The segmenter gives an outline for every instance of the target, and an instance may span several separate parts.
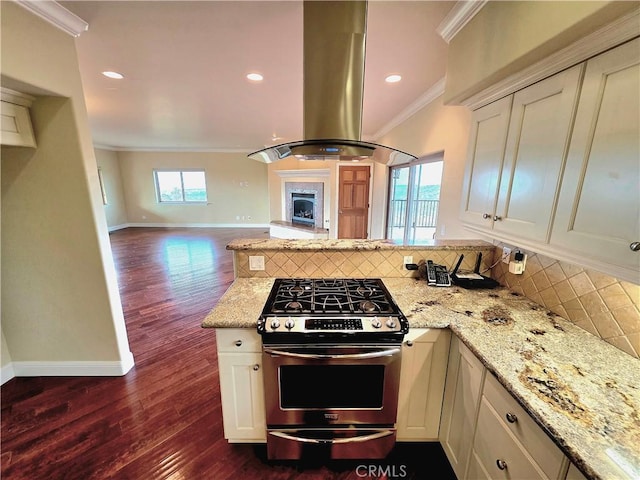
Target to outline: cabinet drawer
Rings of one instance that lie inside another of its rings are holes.
[[[476,476],[480,478],[485,477],[496,480],[509,480],[516,479],[520,480],[543,479],[547,478],[534,462],[514,439],[508,429],[500,419],[498,413],[491,407],[486,397],[482,398],[473,450],[474,461],[470,464],[469,478]],[[475,472],[474,463],[476,468],[481,464],[483,471]],[[503,462],[504,468],[500,468],[498,464]],[[557,475],[551,478],[557,479]]]
[[[493,375],[487,375],[483,394],[495,411],[503,426],[511,432],[513,436],[517,439],[549,478],[557,478],[564,456],[562,452],[508,392],[504,388]]]
[[[260,335],[254,330],[250,329],[216,329],[217,348],[219,352],[232,352],[236,353],[245,352],[261,352],[262,348],[261,339]]]

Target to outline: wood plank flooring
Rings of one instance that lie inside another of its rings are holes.
[[[266,229],[182,229],[130,228],[112,233],[111,240],[131,350],[135,359],[135,367],[124,377],[38,377],[13,379],[1,387],[1,478],[6,480],[107,479],[154,479],[188,480],[195,479],[354,480],[363,478],[454,479],[439,444],[399,444],[385,461],[304,463],[296,462],[267,462],[264,445],[229,445],[223,436],[214,330],[200,328],[200,323],[233,280],[232,254],[224,246],[233,238],[267,238]]]

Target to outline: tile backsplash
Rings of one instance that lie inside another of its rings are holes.
[[[528,257],[525,271],[521,276],[509,273],[507,264],[500,262],[492,269],[492,276],[502,284],[523,295],[636,358],[640,358],[640,286],[629,282],[623,281],[599,272],[581,267],[528,251]],[[503,244],[498,244],[495,253],[495,260],[501,257]]]

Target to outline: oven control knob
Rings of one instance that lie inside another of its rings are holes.
[[[377,329],[380,328],[381,328],[382,324],[380,320],[376,317],[374,317],[371,323],[372,327]]]
[[[293,319],[289,318],[285,321],[285,327],[290,330],[291,329],[295,326],[295,322]]]
[[[394,319],[391,318],[386,321],[386,326],[391,329],[395,328],[396,327],[396,323]]]
[[[273,319],[270,325],[273,330],[275,330],[280,327],[280,323],[278,319]]]

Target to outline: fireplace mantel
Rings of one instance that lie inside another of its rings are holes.
[[[276,170],[274,171],[279,177],[284,178],[298,177],[302,178],[309,177],[313,178],[322,177],[330,177],[330,169],[296,169],[294,170]]]

